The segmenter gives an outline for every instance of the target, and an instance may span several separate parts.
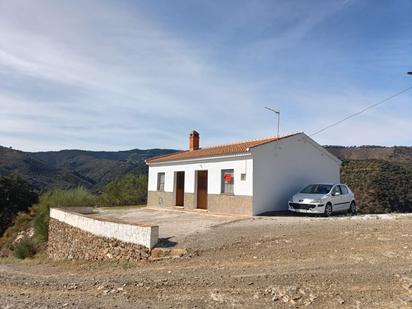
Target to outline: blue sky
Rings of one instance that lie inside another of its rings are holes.
[[[197,129],[200,133],[203,146],[274,135],[276,126],[273,115],[265,110],[264,105],[282,110],[281,132],[304,131],[308,134],[382,99],[412,84],[412,76],[406,76],[405,71],[412,71],[412,0],[384,1],[332,1],[209,1],[106,1],[0,0],[0,145],[31,151],[68,149],[121,150],[136,148],[186,148],[189,130]],[[412,145],[412,91],[349,121],[314,137],[320,144],[363,145]]]

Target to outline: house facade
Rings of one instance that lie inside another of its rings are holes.
[[[319,182],[339,182],[341,161],[303,133],[290,134],[280,137],[271,137],[211,147],[200,148],[199,134],[194,130],[189,137],[189,150],[153,158],[146,161],[149,167],[148,194],[148,206],[167,207],[180,207],[184,209],[202,209],[210,212],[219,213],[251,216],[273,211],[287,210],[287,203],[290,196],[307,184]]]

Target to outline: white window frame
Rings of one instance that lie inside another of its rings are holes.
[[[157,191],[162,192],[164,192],[165,184],[165,174],[164,172],[161,172],[157,173]],[[162,180],[164,181],[161,181]]]
[[[234,195],[234,169],[222,169],[221,172],[221,193],[224,194],[230,195]],[[231,173],[232,175],[231,181],[230,183],[226,183],[224,177],[224,175],[227,173]]]

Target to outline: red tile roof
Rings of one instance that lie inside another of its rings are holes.
[[[260,145],[278,140],[278,137],[266,137],[268,138],[263,138],[235,143],[215,146],[202,148],[195,150],[189,151],[191,150],[181,151],[166,155],[154,157],[147,160],[146,159],[146,163],[158,163],[163,162],[183,160],[197,158],[210,157],[236,154],[245,153],[249,151],[249,149]],[[290,137],[301,133],[298,133],[288,134],[279,137],[279,140]]]

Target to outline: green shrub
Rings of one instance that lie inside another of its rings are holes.
[[[147,176],[129,174],[113,181],[109,182],[103,189],[101,194],[98,199],[98,205],[103,206],[118,206],[137,205],[146,203],[147,199]]]
[[[21,241],[14,245],[12,249],[13,249],[13,253],[16,258],[23,259],[34,256],[36,252],[34,241],[29,238],[22,238]]]
[[[33,208],[35,208],[35,215],[33,221],[33,225],[35,236],[35,238],[39,241],[47,241],[48,239],[48,234],[49,212],[49,207],[41,205],[37,205]]]
[[[39,199],[39,203],[33,207],[34,211],[34,216],[33,225],[36,240],[41,241],[47,241],[48,237],[49,209],[55,207],[73,207],[94,206],[96,202],[96,196],[83,187],[78,187],[76,188],[67,190],[57,189],[43,193]]]
[[[82,187],[77,187],[77,188],[65,190],[59,189],[52,190],[42,194],[39,199],[39,205],[41,205],[49,208],[52,207],[71,207],[90,206],[94,206],[96,201],[96,196],[89,192],[86,188]]]

